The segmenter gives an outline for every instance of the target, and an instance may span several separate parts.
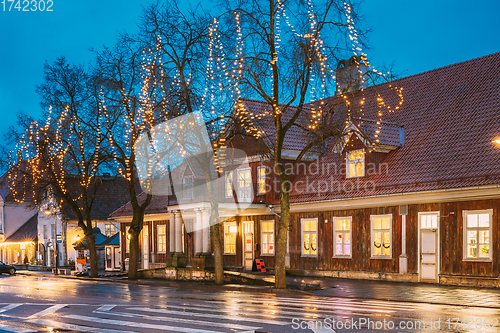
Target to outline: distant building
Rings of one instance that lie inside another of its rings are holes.
[[[11,182],[7,173],[0,177],[0,261],[9,264],[22,264],[25,262],[34,262],[35,258],[37,240],[36,229],[37,209],[31,201],[18,202],[15,194],[10,187]]]

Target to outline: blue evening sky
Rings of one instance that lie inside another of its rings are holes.
[[[0,141],[8,127],[15,124],[15,114],[21,110],[38,117],[40,113],[39,100],[34,86],[43,82],[43,66],[46,60],[51,63],[59,56],[65,56],[70,63],[87,63],[93,58],[89,48],[100,49],[102,45],[113,45],[119,32],[136,32],[143,5],[149,4],[149,0],[124,1],[118,0],[53,0],[52,12],[28,12],[8,11],[9,1],[5,9],[0,1],[0,116]],[[500,0],[473,1],[457,0],[423,0],[413,1],[391,0],[365,0],[360,7],[365,19],[365,24],[373,29],[369,42],[371,47],[367,52],[370,62],[376,65],[388,65],[394,61],[396,72],[406,76],[486,55],[500,51],[498,14],[500,10]],[[189,5],[187,0],[179,0],[181,5]]]

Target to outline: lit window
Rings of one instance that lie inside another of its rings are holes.
[[[157,228],[157,236],[158,252],[161,253],[165,253],[166,251],[166,225],[158,225]]]
[[[232,172],[226,172],[226,178],[225,187],[226,197],[228,198],[233,196],[233,181]]]
[[[301,219],[302,229],[302,256],[306,256],[317,257],[317,245],[318,247],[317,238],[318,234],[317,227],[317,219]]]
[[[238,201],[247,201],[245,202],[251,201],[252,197],[251,180],[250,168],[247,168],[249,169],[238,170]]]
[[[183,198],[192,198],[193,196],[193,177],[184,177],[183,180]]]
[[[339,218],[334,218],[333,221],[335,230],[334,233],[334,257],[352,257],[351,248],[351,225],[352,217],[341,217]]]
[[[114,235],[118,232],[118,228],[115,225],[111,223],[107,223],[105,226],[105,233],[106,237],[110,237]]]
[[[438,227],[438,215],[436,214],[422,214],[420,217],[421,229],[437,229]]]
[[[182,247],[181,245],[181,250],[184,254],[185,250],[185,228],[184,221],[182,221],[181,228],[181,241]]]
[[[364,164],[365,160],[364,153],[364,149],[359,150],[346,152],[346,160],[347,178],[360,177],[364,176],[365,172]]]
[[[272,221],[262,221],[261,224],[261,239],[262,247],[261,254],[264,255],[274,255],[274,221],[270,220]]]
[[[236,241],[237,227],[236,222],[224,222],[224,254],[235,254],[236,252]]]
[[[464,225],[464,259],[481,261],[482,260],[490,261],[492,259],[491,242],[490,236],[492,233],[492,210],[485,210],[481,211],[463,211]]]
[[[263,166],[261,166],[257,168],[258,182],[258,192],[259,194],[263,194],[266,193],[266,168]]]
[[[130,242],[131,234],[130,236],[129,231],[130,227],[126,227],[125,231],[126,245],[126,253],[129,253],[130,251]]]
[[[372,258],[390,259],[392,256],[391,246],[392,232],[392,215],[371,215],[371,254]]]

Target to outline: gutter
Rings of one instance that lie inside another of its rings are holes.
[[[304,202],[290,203],[290,208],[295,207],[294,211],[301,211],[299,206],[304,205],[324,205],[329,203],[342,202],[352,202],[352,205],[366,205],[365,201],[371,201],[382,198],[394,198],[401,197],[401,200],[394,202],[384,202],[386,206],[389,205],[406,204],[428,202],[432,202],[433,199],[441,201],[452,200],[456,201],[463,200],[470,198],[498,196],[500,197],[500,191],[490,194],[481,192],[479,195],[472,195],[475,193],[465,196],[459,196],[455,197],[448,195],[436,198],[436,194],[442,194],[455,193],[460,194],[466,191],[483,191],[500,189],[500,185],[488,185],[484,186],[464,187],[461,188],[433,190],[417,192],[408,192],[393,194],[384,194],[364,197],[346,198],[335,199],[315,201],[308,201]],[[345,209],[349,205],[343,205],[336,209]],[[373,203],[372,206],[380,206],[380,199],[378,203]],[[354,203],[355,201],[359,201],[359,203]],[[412,195],[416,198],[411,198]],[[334,209],[336,207],[330,207]],[[315,210],[313,208],[309,210]],[[302,210],[307,210],[307,208]]]

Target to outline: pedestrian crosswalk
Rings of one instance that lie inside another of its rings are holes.
[[[75,332],[109,333],[154,332],[215,333],[224,332],[292,332],[293,323],[299,321],[321,321],[331,317],[340,320],[355,317],[368,317],[389,318],[418,310],[434,311],[429,304],[422,304],[335,298],[279,296],[270,294],[254,295],[232,293],[234,294],[201,294],[172,298],[156,303],[84,304],[14,303],[10,304],[0,303],[0,332],[26,333],[31,332],[52,332],[57,329]],[[333,333],[333,328],[313,328],[297,332]]]

